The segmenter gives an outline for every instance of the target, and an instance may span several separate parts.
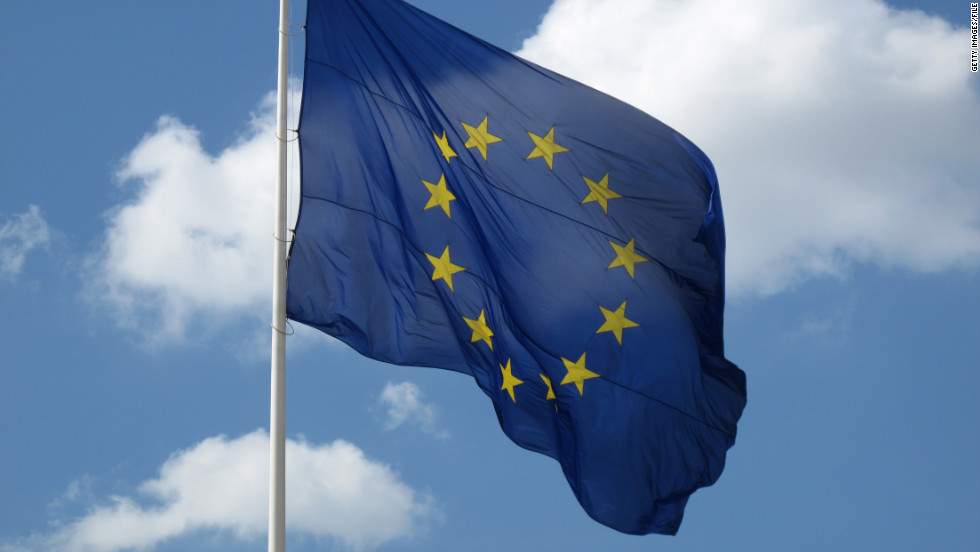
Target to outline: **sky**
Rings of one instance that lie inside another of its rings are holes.
[[[678,536],[624,536],[593,521],[579,507],[555,461],[513,445],[500,431],[490,401],[467,376],[439,370],[389,366],[360,357],[345,346],[300,325],[288,342],[287,427],[287,550],[303,551],[664,550],[977,550],[980,544],[980,156],[980,79],[970,69],[969,2],[914,0],[751,0],[723,3],[700,0],[412,0],[414,5],[494,44],[630,102],[685,134],[710,156],[719,176],[728,232],[726,356],[747,372],[749,401],[720,481],[692,495]],[[35,2],[6,5],[0,40],[4,61],[0,184],[0,552],[266,549],[274,115],[277,2]],[[297,89],[302,77],[302,30],[296,25],[290,69]],[[305,5],[295,1],[291,21],[302,23]]]

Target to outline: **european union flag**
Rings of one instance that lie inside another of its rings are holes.
[[[288,268],[288,316],[339,338],[364,355],[390,363],[443,368],[470,374],[492,401],[503,431],[520,446],[556,458],[583,508],[595,519],[624,533],[676,533],[689,495],[719,478],[745,402],[745,374],[723,357],[724,231],[718,186],[711,162],[695,145],[661,122],[609,96],[509,54],[397,0],[309,0],[303,97],[299,133],[302,169],[302,201]]]

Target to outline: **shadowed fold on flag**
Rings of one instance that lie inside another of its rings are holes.
[[[509,54],[397,0],[309,0],[306,61],[299,133],[302,169],[302,200],[288,267],[287,316],[333,335],[366,356],[390,363],[443,368],[469,374],[492,401],[502,429],[518,445],[556,458],[584,510],[598,521],[625,533],[676,533],[689,495],[719,478],[745,402],[745,374],[723,356],[724,228],[717,182],[711,162],[696,146],[667,126],[619,100]]]

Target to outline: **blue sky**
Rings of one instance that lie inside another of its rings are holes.
[[[287,423],[291,443],[289,550],[778,550],[975,550],[980,544],[980,374],[976,358],[980,352],[980,80],[969,69],[969,2],[745,0],[733,8],[705,1],[499,0],[493,3],[417,0],[412,3],[480,37],[632,102],[681,131],[709,153],[718,170],[729,230],[729,297],[726,319],[727,356],[748,374],[749,401],[719,483],[694,494],[677,537],[620,535],[584,515],[554,461],[513,446],[499,429],[489,401],[468,378],[444,371],[383,366],[300,327],[290,340]],[[35,2],[8,6],[0,35],[5,62],[0,209],[0,410],[3,421],[0,489],[0,551],[264,549],[269,309],[273,150],[268,95],[275,88],[276,2]],[[347,483],[343,501],[326,490],[338,479]],[[301,68],[301,41],[295,41],[294,68]]]

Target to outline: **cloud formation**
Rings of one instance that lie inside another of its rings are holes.
[[[268,106],[263,106],[240,141],[213,158],[202,149],[198,131],[169,116],[160,117],[156,128],[126,158],[118,175],[123,185],[133,188],[134,199],[111,212],[103,249],[96,263],[96,283],[99,296],[117,307],[128,322],[146,329],[154,337],[179,338],[194,315],[220,316],[261,309],[263,297],[271,288],[272,215],[271,211],[275,165],[275,146],[270,129]]]
[[[132,191],[132,199],[111,210],[102,247],[90,261],[89,292],[102,303],[112,306],[122,323],[140,329],[150,341],[163,342],[183,339],[188,325],[202,318],[212,323],[247,314],[268,317],[271,292],[273,237],[273,208],[276,162],[275,99],[272,93],[261,102],[239,139],[214,156],[203,150],[198,130],[172,117],[162,115],[155,128],[125,157],[117,174],[120,186]]]
[[[138,498],[113,496],[108,503],[92,508],[86,515],[51,532],[0,546],[1,552],[109,552],[151,549],[166,540],[184,537],[203,530],[220,531],[247,542],[265,537],[267,530],[269,447],[268,434],[259,430],[232,440],[224,436],[208,438],[188,449],[175,452],[162,466],[158,477],[141,483]],[[408,538],[417,533],[424,522],[435,514],[430,499],[403,483],[389,467],[367,458],[359,448],[340,439],[324,446],[292,440],[287,441],[287,530],[334,539],[350,549],[366,550],[394,540]]]
[[[423,401],[421,389],[415,384],[410,382],[404,382],[398,383],[388,382],[380,395],[379,400],[382,406],[386,408],[387,419],[384,426],[388,430],[392,430],[406,423],[414,424],[423,432],[444,440],[449,438],[449,434],[444,430],[439,429],[436,424],[436,410],[434,406]]]
[[[26,211],[9,218],[0,227],[0,280],[13,281],[21,272],[28,252],[38,247],[45,247],[51,241],[51,230],[41,214],[39,207],[31,204]]]
[[[927,272],[977,265],[980,258],[979,156],[980,96],[969,68],[967,31],[920,12],[896,10],[877,0],[823,0],[800,6],[780,0],[748,0],[731,4],[699,0],[557,0],[518,54],[619,97],[663,120],[699,144],[714,161],[721,183],[728,233],[728,286],[731,293],[773,294],[812,277],[843,274],[855,262]]]

